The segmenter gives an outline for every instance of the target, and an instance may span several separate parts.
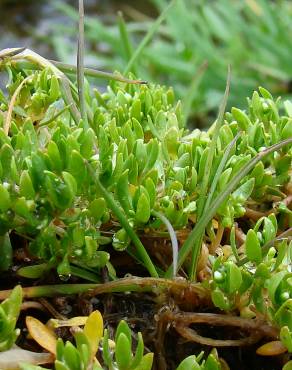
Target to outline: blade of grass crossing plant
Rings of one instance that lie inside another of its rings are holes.
[[[101,71],[93,68],[84,67],[84,75],[89,77],[98,78],[103,78],[109,80],[113,80],[129,84],[147,84],[147,82],[145,81],[128,79],[117,73],[113,73]],[[73,65],[60,62],[53,60],[49,61],[61,71],[70,75],[76,75],[77,67]],[[22,60],[24,61],[12,61],[12,64],[16,66],[20,69],[34,70],[38,70],[39,66],[32,63],[28,61]]]
[[[168,12],[176,2],[176,0],[172,0],[170,3],[150,27],[149,30],[141,42],[136,49],[124,71],[124,75],[128,74],[132,69],[137,59],[140,56],[148,42],[150,41],[158,29],[160,25],[164,20],[167,16]]]
[[[123,45],[127,62],[130,60],[133,54],[133,50],[126,24],[121,11],[119,11],[118,14],[118,22],[120,37],[122,44]],[[137,75],[137,69],[134,65],[132,68],[132,72],[133,72],[136,77]]]
[[[203,212],[204,208],[204,201],[207,193],[210,180],[210,176],[212,168],[212,164],[216,149],[217,141],[219,136],[219,132],[223,122],[223,118],[225,110],[227,103],[230,87],[230,80],[231,74],[230,67],[229,65],[225,92],[220,106],[219,111],[214,130],[211,143],[210,145],[206,163],[204,175],[202,181],[200,196],[199,195],[198,217],[200,217]]]
[[[133,229],[130,225],[125,215],[117,204],[113,197],[103,186],[100,181],[98,177],[93,170],[89,163],[87,166],[100,192],[106,201],[108,206],[113,212],[118,219],[120,223],[127,233],[133,242],[137,249],[138,254],[152,277],[159,277],[155,267],[152,262],[147,252],[139,238]]]
[[[78,42],[77,65],[77,71],[78,91],[79,101],[81,113],[81,116],[85,124],[87,121],[85,100],[84,83],[84,5],[83,0],[79,0],[79,27]]]
[[[185,122],[186,122],[190,114],[192,106],[192,103],[195,97],[198,92],[198,88],[200,84],[202,77],[208,66],[208,62],[206,60],[205,62],[199,66],[199,67],[193,79],[192,80],[190,85],[188,89],[185,94],[185,97],[182,102],[184,117]]]
[[[238,133],[228,146],[225,151],[222,159],[215,174],[214,178],[212,182],[208,197],[204,206],[204,210],[208,209],[213,197],[218,182],[223,170],[228,159],[231,151],[237,140],[240,134]],[[196,240],[194,245],[194,249],[200,250],[200,247],[202,244],[203,237],[204,231],[203,231],[200,237]]]
[[[277,143],[270,147],[259,153],[246,164],[241,170],[227,185],[224,191],[221,192],[210,205],[209,209],[206,209],[203,215],[197,223],[185,242],[179,252],[178,264],[178,268],[180,268],[188,255],[192,250],[195,241],[201,234],[205,229],[207,225],[215,214],[220,205],[221,205],[236,188],[240,182],[251,170],[256,164],[268,155],[282,148],[287,145],[292,144],[292,138],[290,138]],[[164,276],[167,278],[171,277],[173,269],[171,265]]]
[[[200,219],[206,209],[205,205],[207,201],[206,198],[210,181],[210,177],[212,166],[213,159],[215,154],[217,141],[219,136],[219,132],[223,122],[224,114],[227,103],[230,87],[230,83],[231,71],[229,65],[228,70],[225,92],[220,106],[219,111],[214,130],[212,140],[210,145],[206,163],[205,170],[202,182],[200,195],[198,202],[198,221]],[[190,273],[190,279],[192,280],[196,279],[196,274],[197,262],[199,257],[203,236],[204,230],[203,228],[202,233],[195,241],[192,252],[192,259]]]
[[[60,87],[63,99],[65,103],[69,108],[71,115],[73,118],[75,123],[78,124],[81,118],[80,112],[77,108],[72,95],[71,90],[70,82],[64,77],[60,77]]]
[[[213,159],[215,154],[217,141],[219,136],[219,132],[222,125],[224,112],[226,107],[229,92],[230,82],[230,68],[228,72],[227,82],[224,96],[221,104],[216,122],[215,122],[212,140],[210,144],[205,166],[204,171],[198,203],[198,218],[200,218],[203,212],[205,207],[206,195],[208,191],[208,187],[209,185]]]
[[[173,278],[175,278],[177,273],[178,250],[178,243],[176,235],[173,227],[169,221],[164,215],[159,212],[155,211],[152,211],[152,214],[156,217],[160,219],[165,225],[166,226],[170,236],[172,246],[173,260],[173,265],[172,263],[173,269]]]
[[[240,133],[237,133],[237,134],[231,142],[230,142],[225,151],[221,161],[218,167],[211,185],[210,189],[208,193],[208,197],[204,206],[204,209],[208,209],[208,208],[210,204],[213,199],[213,196],[217,186],[218,182],[227,162],[229,158],[230,154],[231,151],[240,135]]]

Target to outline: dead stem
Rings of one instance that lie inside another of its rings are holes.
[[[27,76],[27,77],[23,79],[23,80],[16,89],[10,101],[4,125],[4,131],[7,136],[9,133],[10,128],[11,124],[12,116],[13,109],[17,98],[21,90],[25,83],[32,79],[33,76]]]
[[[45,309],[43,305],[39,302],[33,301],[26,301],[21,304],[21,310],[36,309],[43,311],[45,311]]]
[[[274,212],[275,211],[271,210],[264,212],[259,211],[251,209],[252,208],[246,208],[244,216],[254,221],[256,221],[263,217],[268,216],[269,214]]]
[[[246,239],[246,235],[242,230],[242,229],[237,226],[236,225],[235,231],[235,235],[237,240],[240,244],[240,246],[244,243]]]
[[[274,213],[275,215],[279,213],[278,209],[278,205],[282,203],[283,204],[287,207],[289,206],[289,205],[292,201],[292,195],[288,195],[288,196],[280,201],[278,201],[273,204],[273,208],[264,212],[251,209],[252,208],[246,208],[246,211],[244,216],[254,221],[258,221],[260,218],[269,216],[270,214]]]
[[[219,225],[216,235],[215,239],[212,242],[209,248],[209,250],[210,254],[214,255],[216,251],[216,250],[220,245],[224,231],[224,227],[221,225]]]
[[[39,300],[43,307],[45,307],[48,312],[55,318],[61,320],[67,320],[67,317],[59,313],[52,305],[48,300],[44,298],[40,298]]]
[[[280,202],[278,202],[275,204],[274,205],[274,206],[277,210],[277,206],[280,204],[278,203],[283,203],[287,208],[290,204],[291,202],[292,204],[292,194],[289,195]]]
[[[154,341],[155,345],[155,352],[157,356],[157,360],[156,358],[158,370],[167,370],[167,366],[165,358],[164,342],[166,330],[167,330],[167,323],[160,320],[157,322],[156,337]]]

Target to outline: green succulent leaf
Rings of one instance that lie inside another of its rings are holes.
[[[262,252],[259,240],[258,239],[257,235],[254,230],[250,229],[247,234],[245,244],[245,248],[247,257],[249,260],[258,264],[262,261]]]

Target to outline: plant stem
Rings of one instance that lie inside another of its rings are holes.
[[[106,201],[108,206],[112,211],[118,219],[122,226],[125,230],[135,245],[138,253],[145,266],[149,272],[152,277],[157,277],[159,276],[154,265],[151,260],[145,248],[137,235],[129,223],[123,212],[117,204],[111,193],[106,190],[101,183],[98,177],[93,170],[89,163],[86,164],[100,192],[103,196]]]
[[[178,280],[170,279],[147,277],[130,277],[116,280],[101,284],[62,284],[26,287],[22,288],[23,296],[24,298],[28,298],[51,297],[61,295],[69,295],[86,293],[90,296],[93,296],[101,294],[119,292],[153,292],[159,294],[162,290],[167,290],[176,295],[182,296],[184,289],[197,295],[198,302],[202,302],[203,299],[210,300],[210,291],[202,286],[201,284],[194,283],[190,284],[187,280],[183,279]],[[0,293],[0,302],[10,296],[12,290],[2,290]]]

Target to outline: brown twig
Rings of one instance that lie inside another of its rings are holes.
[[[55,318],[61,320],[67,320],[67,317],[58,312],[47,299],[43,298],[40,298],[39,300],[43,307],[45,307],[48,312]]]
[[[274,210],[271,210],[264,212],[259,211],[251,209],[252,208],[246,208],[244,216],[254,221],[258,221],[260,218],[265,217],[274,212]]]
[[[264,212],[262,211],[258,211],[247,207],[244,216],[253,220],[254,221],[258,221],[260,218],[269,216],[270,214],[275,213],[273,214],[278,214],[278,204],[282,203],[287,207],[289,206],[292,201],[292,195],[288,195],[287,197],[283,199],[279,202],[275,202],[273,205],[273,208]]]
[[[11,124],[12,116],[13,109],[17,98],[21,90],[25,83],[26,83],[34,77],[30,75],[23,79],[23,80],[19,85],[14,92],[13,96],[11,98],[9,105],[8,110],[5,121],[4,126],[4,131],[7,136],[9,133],[10,128]]]
[[[216,250],[220,245],[223,235],[224,231],[224,227],[221,225],[219,225],[216,235],[215,239],[212,242],[209,248],[209,250],[210,254],[214,255],[216,251]]]

